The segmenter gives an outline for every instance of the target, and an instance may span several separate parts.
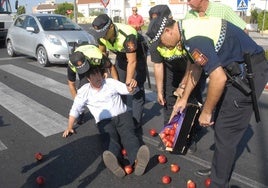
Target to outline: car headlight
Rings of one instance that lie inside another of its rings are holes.
[[[67,47],[67,43],[60,37],[53,35],[47,35],[48,41],[56,45],[60,45],[66,47]]]

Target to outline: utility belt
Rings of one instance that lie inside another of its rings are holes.
[[[245,63],[241,62],[243,63],[236,62],[232,62],[232,63],[225,67],[224,66],[224,70],[226,74],[228,79],[227,82],[232,84],[232,85],[238,89],[243,93],[246,95],[249,95],[252,91],[248,84],[248,81],[246,77],[247,73],[246,67]]]
[[[264,52],[262,52],[257,54],[251,55],[248,53],[244,54],[244,62],[240,63],[236,62],[234,62],[225,67],[224,68],[226,74],[228,78],[228,81],[232,83],[233,86],[237,88],[243,93],[246,95],[250,95],[252,100],[252,105],[255,116],[256,122],[260,122],[260,117],[256,93],[255,94],[254,73],[256,72],[256,68],[259,64],[264,63],[266,63],[267,60],[266,60]]]

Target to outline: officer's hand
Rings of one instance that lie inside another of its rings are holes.
[[[137,81],[134,79],[132,79],[128,82],[126,82],[127,87],[132,87],[133,88],[137,87]]]
[[[164,106],[166,102],[162,93],[158,93],[157,100],[160,105]]]
[[[206,127],[211,126],[215,123],[213,122],[211,122],[212,117],[212,113],[209,113],[203,110],[202,111],[199,117],[199,122],[200,126]]]
[[[187,100],[185,100],[182,98],[180,98],[180,99],[176,101],[175,105],[173,106],[173,110],[176,112],[178,112],[182,113],[184,109],[185,109],[187,104]]]
[[[75,133],[76,132],[72,129],[66,129],[63,134],[62,137],[66,138],[68,136],[71,134]]]

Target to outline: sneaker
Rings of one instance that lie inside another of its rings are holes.
[[[204,169],[196,171],[195,174],[201,176],[210,176],[211,174],[211,169],[209,168],[205,169]]]
[[[111,152],[107,150],[103,152],[103,160],[106,167],[114,174],[118,177],[123,177],[125,176],[125,172],[121,166],[119,165],[118,160],[115,155]]]
[[[135,175],[139,176],[143,175],[148,164],[150,157],[150,153],[149,149],[146,145],[142,145],[139,149],[137,153],[136,163],[135,168],[135,172],[134,170]]]

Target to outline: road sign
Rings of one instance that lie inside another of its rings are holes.
[[[104,7],[106,8],[109,3],[109,0],[100,0]]]
[[[237,10],[240,11],[244,11],[248,9],[248,0],[237,0]]]

